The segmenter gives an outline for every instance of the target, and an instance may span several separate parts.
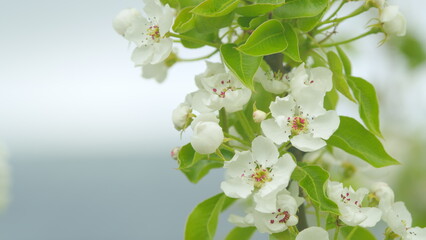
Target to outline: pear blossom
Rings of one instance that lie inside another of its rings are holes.
[[[128,8],[130,9],[124,9],[121,11],[119,13],[115,18],[113,21],[113,27],[117,33],[118,33],[123,36],[124,36],[128,28],[135,22],[141,19],[142,17],[140,13],[137,9],[133,8]]]
[[[374,6],[380,9],[384,7],[385,3],[385,0],[366,0],[367,3],[371,3]]]
[[[176,160],[178,159],[179,151],[180,151],[180,147],[176,147],[172,149],[170,155],[171,153],[171,157]]]
[[[392,35],[400,36],[404,36],[406,33],[406,20],[399,10],[399,7],[394,5],[390,5],[383,8],[380,14],[380,20],[383,24],[383,28],[386,33]]]
[[[312,239],[319,240],[329,240],[329,236],[327,231],[322,228],[318,227],[309,227],[300,232],[296,237],[296,240],[314,240]]]
[[[388,225],[391,230],[395,233],[402,237],[403,240],[422,240],[426,239],[426,228],[412,227],[412,219],[411,215],[403,202],[395,202],[383,215],[383,219]]]
[[[266,119],[267,114],[264,112],[260,110],[255,110],[253,113],[253,118],[254,122],[259,123]]]
[[[242,110],[244,105],[248,102],[251,96],[251,90],[247,88],[231,73],[226,71],[222,63],[213,63],[207,62],[207,70],[202,74],[196,76],[195,78],[196,84],[199,89],[194,95],[193,108],[200,112],[211,112],[224,108],[228,112],[234,112]]]
[[[166,79],[168,71],[168,67],[165,63],[164,61],[156,64],[151,64],[143,65],[142,68],[142,77],[146,79],[155,79],[158,83],[162,83]]]
[[[124,37],[136,45],[131,58],[136,66],[142,66],[148,64],[156,64],[166,59],[172,51],[172,39],[166,37],[166,33],[170,30],[173,22],[174,10],[167,5],[163,6],[159,0],[147,0],[144,8],[145,16],[147,17],[140,16],[133,9],[126,12],[121,12],[114,21],[114,26],[117,32],[122,34],[124,30]]]
[[[256,204],[255,209],[261,212],[272,212],[276,210],[276,196],[279,191],[287,187],[291,174],[296,166],[292,157],[288,153],[279,158],[279,153],[277,148],[271,140],[259,135],[252,142],[252,151],[237,152],[232,159],[223,165],[226,170],[225,179],[221,184],[221,188],[226,195],[233,198],[248,198],[252,193]]]
[[[350,187],[343,187],[343,184],[338,182],[329,181],[327,187],[327,193],[329,198],[337,204],[341,215],[339,218],[346,224],[350,226],[373,227],[381,219],[382,213],[380,209],[372,207],[362,207],[362,202],[365,196],[369,191],[365,188],[360,188],[356,191]]]
[[[288,74],[284,74],[280,72],[273,72],[272,70],[266,71],[265,71],[261,68],[259,68],[255,75],[254,79],[258,82],[260,82],[263,88],[267,91],[276,94],[281,94],[289,91],[290,89],[290,79]]]
[[[176,130],[184,130],[185,126],[188,126],[188,124],[191,118],[192,112],[191,106],[186,102],[179,104],[178,107],[173,110],[172,115],[172,119],[174,126]]]
[[[191,137],[191,144],[195,151],[202,154],[210,154],[215,152],[217,148],[221,145],[224,139],[224,135],[220,126],[219,121],[216,116],[212,113],[208,113],[206,114],[202,114],[195,118],[193,122],[191,123],[191,127],[193,131],[193,135]]]
[[[332,110],[327,111],[316,102],[306,100],[299,103],[296,103],[292,96],[289,95],[283,98],[277,97],[275,101],[271,103],[270,108],[273,118],[265,120],[261,123],[261,127],[265,135],[276,143],[281,144],[290,140],[293,146],[305,152],[309,152],[317,150],[325,146],[326,144],[325,140],[329,138],[339,126],[340,121],[336,112]],[[306,95],[306,98],[318,91],[311,92],[310,88],[299,91],[299,96]]]

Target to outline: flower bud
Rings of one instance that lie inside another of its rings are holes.
[[[404,36],[406,33],[406,20],[399,10],[398,6],[395,6],[391,5],[384,8],[383,8],[382,12],[380,16],[380,20],[383,24],[383,28],[386,33],[386,34],[390,34],[398,36]]]
[[[218,147],[222,144],[224,137],[221,127],[217,123],[209,121],[205,122],[201,121],[196,124],[193,128],[193,134],[191,138],[191,144],[195,151],[202,154],[210,154],[215,152]]]
[[[132,25],[134,21],[140,17],[141,17],[141,15],[139,11],[133,8],[129,8],[131,9],[125,9],[119,12],[119,14],[117,15],[113,21],[113,27],[116,31],[118,33],[123,36],[128,28]]]
[[[188,122],[192,110],[191,109],[189,105],[185,103],[180,103],[177,108],[173,110],[172,115],[172,119],[174,126],[177,130],[183,130],[185,126],[189,125],[187,124],[187,120]]]
[[[171,152],[171,157],[176,160],[178,159],[178,155],[180,150],[180,147],[176,147],[172,149]]]
[[[267,115],[266,113],[260,110],[255,110],[253,113],[253,118],[254,122],[259,123],[263,121],[263,119],[264,121]]]

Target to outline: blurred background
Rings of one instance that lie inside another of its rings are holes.
[[[222,170],[216,170],[196,185],[192,184],[176,169],[177,165],[170,157],[170,149],[188,143],[188,136],[184,134],[182,139],[171,123],[171,112],[182,101],[187,93],[195,89],[193,77],[206,69],[203,62],[175,64],[169,71],[167,80],[162,84],[140,78],[140,68],[134,68],[130,58],[132,49],[122,37],[115,33],[111,26],[112,20],[121,9],[132,7],[142,9],[143,1],[129,0],[114,1],[52,0],[26,1],[3,1],[0,10],[0,28],[2,32],[0,40],[0,140],[10,168],[10,204],[0,213],[0,240],[64,240],[87,239],[93,240],[182,239],[186,217],[197,203],[219,192],[219,184],[222,180]],[[422,44],[426,42],[426,16],[424,12],[426,2],[413,0],[390,1],[398,5],[408,21],[408,36],[390,41],[378,48],[381,36],[368,37],[346,49],[352,60],[354,74],[373,82],[377,89],[381,106],[381,121],[386,149],[396,158],[402,162],[402,166],[382,169],[378,175],[395,188],[397,199],[406,202],[415,219],[414,225],[426,226],[426,160],[426,127],[424,123],[426,115],[426,77],[425,56]],[[341,115],[357,116],[356,106],[343,101],[338,110]],[[210,51],[205,49],[193,51],[177,49],[182,56],[200,56]],[[226,225],[226,215],[220,222],[218,239],[222,239],[231,226]],[[348,24],[367,26],[372,14]],[[8,173],[3,166],[0,177],[7,178]]]

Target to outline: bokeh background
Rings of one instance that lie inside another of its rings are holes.
[[[11,169],[10,205],[0,213],[0,240],[71,240],[82,239],[99,240],[182,239],[186,217],[197,203],[219,192],[219,184],[222,179],[222,170],[216,170],[196,185],[189,183],[169,155],[171,148],[188,143],[188,136],[184,134],[182,140],[171,124],[171,111],[181,102],[189,91],[196,90],[192,78],[206,69],[203,62],[177,64],[169,71],[167,80],[162,84],[140,78],[140,69],[134,68],[130,58],[132,48],[111,28],[111,21],[120,10],[129,7],[142,8],[143,0],[102,1],[98,0],[84,1],[41,0],[33,1],[2,1],[0,11],[0,138]],[[397,191],[397,200],[404,200],[413,214],[416,225],[426,226],[426,136],[426,106],[425,55],[420,43],[426,43],[426,16],[424,12],[426,2],[417,0],[396,0],[389,3],[398,4],[408,21],[409,37],[391,41],[378,48],[379,36],[371,36],[346,49],[352,58],[354,75],[370,80],[377,88],[381,105],[381,120],[385,146],[392,155],[402,162],[402,166],[383,169],[376,176],[384,177]],[[339,28],[342,36],[353,34],[350,26],[366,26],[371,15],[348,23],[350,31]],[[342,101],[338,114],[356,116],[356,106]],[[200,56],[210,50],[205,48],[195,51],[179,49],[181,56]],[[219,228],[218,239],[222,238],[231,227],[225,223],[226,215]]]

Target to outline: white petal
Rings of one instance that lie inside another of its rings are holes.
[[[221,127],[217,123],[211,122],[200,122],[193,128],[193,134],[191,137],[191,144],[195,151],[202,154],[210,154],[215,152],[218,147],[222,144],[224,137]]]
[[[309,124],[309,128],[312,129],[313,137],[316,138],[328,139],[337,129],[339,125],[340,121],[340,120],[336,112],[337,111],[330,110],[325,113],[314,118]]]
[[[299,105],[301,110],[305,116],[309,115],[314,117],[322,114],[326,111],[323,107],[323,101],[325,94],[326,93],[313,89],[315,88],[303,88],[303,89],[296,93],[294,93],[294,97],[296,101],[297,105]]]
[[[153,46],[149,45],[146,46],[136,47],[133,52],[131,58],[131,59],[135,64],[136,66],[140,66],[145,65],[151,63],[152,57],[153,59],[154,50]]]
[[[226,176],[230,178],[240,177],[244,177],[243,174],[248,175],[253,174],[249,171],[255,167],[255,165],[253,161],[252,154],[248,151],[245,151],[241,152],[237,152],[231,160],[224,163],[224,168],[226,168]]]
[[[152,64],[144,65],[142,68],[142,77],[147,79],[151,79],[151,78],[155,79],[158,83],[162,83],[166,78],[167,77],[168,67],[163,63],[165,62],[161,62],[157,64]]]
[[[162,14],[162,4],[157,0],[145,0],[145,5],[143,9],[147,16],[151,17],[155,17],[157,18],[161,16]]]
[[[380,21],[383,22],[387,22],[392,20],[398,15],[399,11],[399,7],[395,5],[391,5],[386,7],[382,10],[380,17]]]
[[[273,117],[276,118],[279,116],[292,117],[294,114],[294,109],[296,105],[294,101],[291,97],[292,96],[286,96],[288,97],[281,98],[277,97],[275,101],[270,104],[270,109]]]
[[[311,152],[319,149],[325,146],[326,146],[326,142],[320,138],[315,138],[310,134],[301,134],[291,138],[290,140],[293,146],[302,151],[307,152]]]
[[[276,163],[278,159],[279,154],[277,148],[271,140],[267,138],[262,136],[258,136],[253,140],[252,145],[252,151],[254,160],[255,160],[264,167],[269,167]]]
[[[251,184],[247,183],[247,182],[240,178],[232,178],[222,182],[220,188],[221,186],[222,191],[229,197],[234,198],[247,198],[252,192],[254,188],[255,187]]]
[[[340,219],[346,224],[350,226],[356,226],[358,225],[367,219],[367,215],[361,212],[360,208],[356,207],[355,205],[338,202],[339,210],[341,214]]]
[[[360,209],[362,213],[366,215],[367,217],[364,221],[359,224],[359,226],[364,227],[374,227],[381,218],[382,214],[382,212],[380,209],[371,207],[366,207]]]
[[[298,234],[296,238],[296,240],[329,240],[329,236],[327,231],[319,227],[310,227],[306,229],[305,229]]]
[[[241,228],[247,227],[254,226],[254,221],[253,216],[252,214],[248,214],[244,217],[237,216],[233,214],[231,214],[228,219],[228,221],[234,224],[239,227],[243,227]]]
[[[331,90],[332,88],[332,73],[330,69],[323,67],[318,67],[310,70],[311,75],[310,86],[320,91],[327,92]]]
[[[162,14],[158,24],[160,32],[160,36],[164,36],[167,32],[169,32],[171,28],[173,23],[174,11],[174,10],[167,5],[163,7],[163,14]]]
[[[288,141],[290,133],[291,133],[289,128],[282,128],[278,125],[274,119],[268,119],[261,122],[261,128],[266,137],[270,138],[272,141],[278,144],[281,144]]]
[[[162,38],[159,43],[155,44],[154,45],[155,51],[153,55],[153,57],[151,61],[151,64],[155,64],[161,62],[167,58],[170,54],[172,50],[173,40],[169,38]]]
[[[271,170],[272,180],[269,182],[265,183],[263,187],[259,190],[259,193],[261,197],[265,196],[269,194],[277,189],[283,189],[287,187],[292,173],[296,166],[296,165],[293,159],[290,154],[286,154],[279,158],[277,163],[275,164],[274,165],[272,171]]]
[[[255,225],[259,232],[264,233],[276,233],[284,231],[288,229],[287,225],[285,224],[279,223],[276,219],[275,222],[271,224],[271,220],[275,220],[275,215],[274,215],[270,213],[263,213],[256,211],[253,213],[254,217]]]
[[[407,230],[407,239],[410,240],[422,240],[426,239],[426,228],[415,227]]]
[[[200,122],[213,122],[218,124],[219,123],[219,119],[217,117],[215,113],[203,113],[196,117],[191,124],[191,127],[194,129],[196,125]]]
[[[254,193],[254,198],[253,198],[256,204],[255,209],[256,210],[263,213],[270,213],[276,211],[277,207],[276,203],[277,199],[277,194],[282,188],[280,189],[278,188],[273,191],[271,191],[267,194],[262,196],[259,192],[255,194]],[[264,187],[263,185],[262,190]]]
[[[124,35],[129,27],[135,22],[141,19],[142,18],[140,13],[137,9],[131,8],[129,9],[125,9],[119,12],[119,14],[117,15],[113,21],[113,27],[119,34],[124,36]]]
[[[214,111],[214,110],[208,107],[210,104],[210,98],[211,94],[204,90],[200,90],[195,92],[192,94],[192,104],[191,104],[193,109],[201,113],[208,113]]]

